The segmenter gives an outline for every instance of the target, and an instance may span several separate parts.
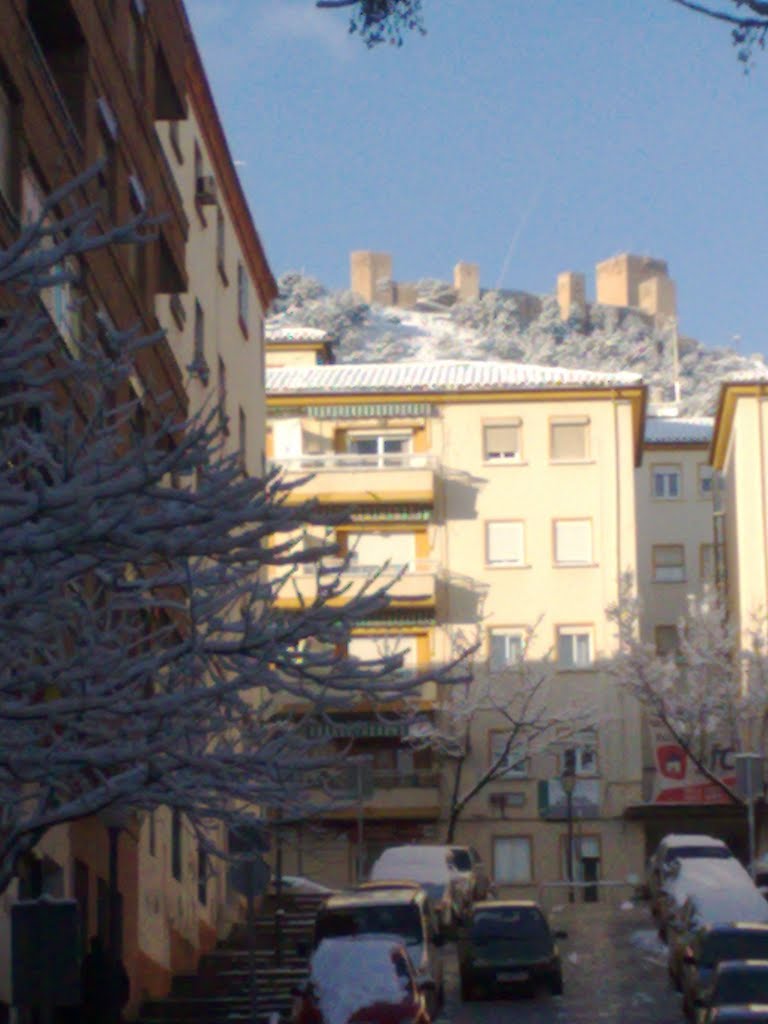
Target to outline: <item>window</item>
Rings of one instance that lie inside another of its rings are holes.
[[[510,737],[509,732],[493,731],[489,733],[490,749],[490,766],[500,764],[497,778],[526,778],[528,774],[528,761],[525,748],[519,744],[513,745],[510,750],[505,752],[506,747]]]
[[[220,356],[218,358],[218,415],[220,428],[225,435],[229,434],[227,409],[227,375],[226,364]]]
[[[554,520],[554,559],[556,564],[571,565],[587,565],[593,563],[592,535],[592,520]]]
[[[208,863],[208,856],[207,852],[202,846],[198,846],[197,869],[197,881],[198,901],[203,906],[207,904]]]
[[[364,465],[393,466],[400,466],[408,464],[408,456],[411,450],[411,434],[361,434],[350,436],[347,443],[348,452],[366,457],[361,461]]]
[[[224,284],[228,284],[225,259],[226,255],[225,219],[221,207],[217,205],[217,221],[216,248],[217,266],[219,274]]]
[[[243,333],[247,336],[248,332],[249,310],[249,284],[248,279],[244,265],[238,261],[237,277],[238,297],[238,317],[240,326]]]
[[[507,667],[518,664],[523,660],[525,651],[525,636],[523,631],[518,629],[492,629],[489,634],[489,666],[491,672],[498,672]]]
[[[702,582],[715,582],[716,573],[715,560],[715,546],[711,543],[700,544],[699,558],[700,578]]]
[[[659,625],[655,627],[654,636],[657,655],[661,657],[665,657],[677,651],[679,644],[678,628],[674,625]]]
[[[483,457],[485,461],[494,461],[517,462],[521,460],[521,436],[522,430],[520,420],[504,424],[488,424],[483,426]]]
[[[134,77],[137,93],[143,99],[145,91],[146,68],[145,61],[145,42],[141,16],[134,6],[130,11],[129,22],[128,62]]]
[[[209,376],[209,370],[205,355],[205,321],[204,310],[197,299],[195,305],[194,334],[194,351],[193,362],[189,368],[191,372],[196,373],[200,378],[203,384],[207,384]]]
[[[386,562],[394,570],[412,567],[415,562],[415,535],[411,533],[395,532],[366,531],[359,533],[349,533],[347,537],[349,556],[349,568],[352,573],[356,571],[370,573],[375,569],[380,569]]]
[[[99,202],[111,227],[115,226],[119,220],[118,199],[118,185],[119,173],[117,151],[114,139],[102,124],[98,138],[98,158],[103,164],[98,176],[99,196]]]
[[[705,499],[711,499],[713,492],[713,469],[710,465],[704,464],[699,464],[698,469],[698,497]]]
[[[560,421],[554,421],[550,423],[550,457],[552,461],[564,462],[579,461],[587,459],[589,454],[589,420],[585,418],[576,420]]]
[[[178,163],[181,164],[184,162],[183,152],[181,144],[179,121],[173,120],[169,122],[169,139]]]
[[[681,498],[681,467],[676,465],[657,465],[652,468],[652,495],[655,499],[674,500]]]
[[[147,255],[147,243],[137,242],[130,246],[128,250],[131,272],[141,299],[145,301],[147,285],[146,269]],[[146,208],[146,196],[140,181],[136,175],[131,175],[129,179],[129,202],[132,215],[137,218]]]
[[[493,857],[494,879],[498,884],[524,884],[532,881],[532,856],[531,841],[529,837],[519,836],[512,837],[493,837]]]
[[[241,470],[245,476],[247,473],[247,423],[246,414],[242,407],[239,407],[238,414],[238,448]]]
[[[148,847],[150,856],[156,856],[156,813],[154,810],[149,812],[148,819]]]
[[[5,89],[0,83],[0,193],[7,204],[12,210],[16,210],[17,200],[17,187],[15,154],[16,150],[15,117],[15,110],[11,98]]]
[[[560,669],[577,669],[587,667],[592,663],[592,638],[590,629],[582,626],[562,626],[557,628],[557,641],[558,665]]]
[[[564,750],[561,762],[561,772],[567,761],[572,766],[576,777],[590,777],[598,775],[598,739],[594,730],[585,730],[581,733],[575,734],[570,741],[570,745]]]
[[[524,564],[524,523],[519,521],[496,521],[486,523],[486,564],[493,565],[519,566]]]
[[[182,819],[181,812],[175,808],[172,810],[171,825],[171,867],[173,878],[180,882],[182,875]]]
[[[685,554],[683,545],[654,545],[652,551],[653,580],[657,582],[683,582],[685,578]]]

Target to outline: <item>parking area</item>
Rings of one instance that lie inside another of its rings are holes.
[[[567,929],[569,938],[560,942],[564,971],[565,992],[561,998],[542,993],[533,999],[520,994],[501,999],[494,996],[468,1003],[461,1002],[455,949],[450,945],[445,951],[448,988],[445,1008],[438,1021],[456,1024],[488,1024],[505,1021],[523,1024],[682,1024],[680,1000],[667,979],[665,947],[659,942],[647,904],[624,903],[616,905],[578,903],[554,908],[550,915],[553,927]]]

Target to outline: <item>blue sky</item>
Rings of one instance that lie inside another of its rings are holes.
[[[311,0],[186,0],[234,157],[274,274],[300,268],[332,287],[347,287],[350,249],[391,251],[394,279],[450,278],[456,260],[479,262],[482,286],[552,292],[558,272],[567,269],[586,272],[588,295],[594,295],[594,263],[626,250],[665,258],[677,284],[680,329],[712,345],[735,345],[745,354],[768,351],[768,259],[763,172],[767,165],[768,52],[744,75],[725,28],[659,0],[424,0],[428,36],[411,35],[402,48],[380,47],[371,51],[348,33],[345,13],[316,11]]]

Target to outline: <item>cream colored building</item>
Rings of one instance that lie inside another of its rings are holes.
[[[400,650],[414,667],[447,661],[456,642],[480,642],[474,666],[477,677],[501,673],[517,657],[525,630],[537,627],[527,655],[533,662],[552,661],[547,693],[550,706],[589,708],[595,728],[566,743],[577,748],[577,874],[589,880],[622,878],[642,870],[644,853],[640,828],[623,820],[624,808],[641,800],[640,713],[598,665],[615,650],[615,638],[604,609],[617,600],[622,573],[637,574],[635,467],[641,456],[645,390],[637,376],[493,363],[445,362],[426,364],[285,366],[268,371],[269,457],[291,474],[316,474],[300,491],[330,506],[352,504],[352,521],[338,531],[342,548],[351,553],[354,572],[388,562],[408,569],[393,591],[397,604],[356,631],[350,653]],[[566,871],[566,824],[559,782],[565,743],[511,765],[505,777],[477,795],[461,820],[455,841],[473,843],[492,869],[503,894],[532,894],[542,883],[563,881]],[[365,808],[364,859],[368,864],[380,848],[399,842],[443,838],[450,779],[446,764],[402,744],[395,726],[384,736],[377,722],[364,715],[342,716],[336,732],[373,758],[375,790]],[[338,884],[353,878],[359,848],[355,809],[306,826],[304,837],[288,843],[286,871],[298,868]],[[478,775],[488,767],[497,722],[476,720],[468,773]],[[439,719],[442,707],[433,687],[422,692],[422,713]]]

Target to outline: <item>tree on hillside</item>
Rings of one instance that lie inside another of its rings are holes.
[[[701,2],[694,0],[673,0],[673,2],[687,9],[731,26],[733,43],[737,48],[740,61],[749,62],[755,46],[764,49],[768,33],[768,2],[764,0],[719,0],[713,3]]]
[[[644,642],[637,631],[642,608],[626,580],[620,602],[608,612],[617,629],[621,649],[609,668],[617,680],[663,729],[705,779],[735,803],[741,800],[724,779],[720,756],[724,750],[765,752],[768,735],[768,627],[764,616],[756,617],[750,630],[748,649],[740,650],[739,639],[728,618],[727,611],[715,591],[690,598],[687,611],[677,624],[677,646],[665,655],[658,654],[655,644]]]
[[[369,48],[384,42],[397,45],[402,45],[404,33],[415,30],[425,34],[421,11],[423,0],[316,0],[316,7],[323,9],[347,9],[351,11],[350,20],[350,33],[359,33]]]
[[[280,808],[285,817],[307,814],[308,787],[321,792],[339,763],[314,741],[303,723],[280,712],[281,699],[301,702],[313,720],[357,703],[404,699],[428,679],[467,678],[459,663],[419,674],[404,672],[397,654],[362,662],[346,657],[347,641],[357,620],[374,616],[388,605],[387,588],[376,575],[350,587],[332,542],[303,543],[308,528],[328,532],[338,520],[311,504],[292,502],[291,488],[278,475],[246,476],[241,453],[228,451],[218,408],[182,420],[142,391],[136,368],[139,352],[161,342],[92,318],[86,302],[78,311],[88,328],[75,340],[58,333],[47,311],[52,290],[71,287],[78,259],[109,244],[139,244],[148,227],[139,221],[103,234],[97,231],[95,209],[77,205],[89,175],[54,193],[8,249],[0,250],[0,596],[0,892],[8,886],[18,860],[53,826],[112,808],[140,811],[166,805],[182,812],[203,838],[216,822],[231,824]],[[288,592],[300,600],[293,610],[277,601]]]
[[[509,650],[493,650],[493,639],[489,666],[476,671],[473,681],[462,687],[454,687],[446,694],[439,718],[433,723],[420,721],[408,741],[418,749],[430,749],[449,765],[446,842],[453,843],[459,822],[472,802],[494,784],[514,778],[520,768],[539,754],[561,751],[574,745],[579,735],[595,726],[596,709],[562,699],[562,694],[553,701],[550,689],[553,673],[549,658],[534,662],[528,654],[537,631],[532,627],[521,637],[518,659],[509,664]],[[489,731],[492,737],[487,758],[482,755],[480,772],[470,774],[473,751],[485,749]],[[503,645],[507,638],[498,638]]]

